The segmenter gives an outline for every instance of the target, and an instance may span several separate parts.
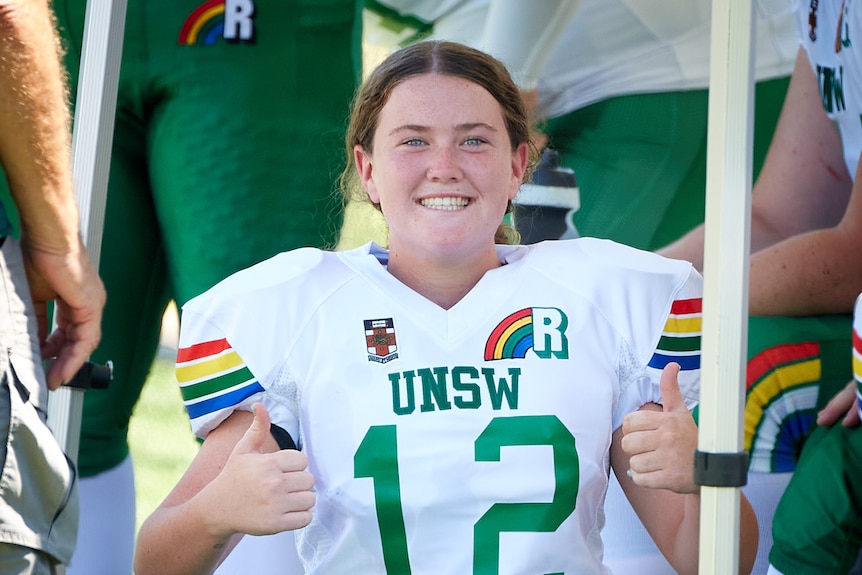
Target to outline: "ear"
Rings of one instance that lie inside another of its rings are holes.
[[[359,176],[362,185],[369,197],[372,203],[379,204],[379,195],[376,189],[376,185],[373,178],[373,161],[370,155],[359,143],[354,146],[354,160],[357,172]]]
[[[527,143],[521,143],[513,153],[511,166],[512,170],[512,184],[509,195],[509,200],[514,200],[519,191],[524,179],[529,161],[529,147]]]

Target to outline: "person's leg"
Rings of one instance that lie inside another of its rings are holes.
[[[805,442],[814,428],[816,413],[833,395],[845,385],[851,375],[849,358],[850,316],[828,316],[803,318],[753,317],[749,319],[748,343],[749,355],[746,376],[746,390],[744,447],[750,454],[749,484],[743,490],[756,512],[760,529],[759,547],[753,574],[760,575],[768,570],[768,555],[772,546],[772,527],[775,511],[797,465]]]
[[[74,468],[55,439],[46,421],[47,391],[38,344],[36,319],[27,282],[22,253],[17,242],[9,236],[0,240],[0,362],[0,527],[0,566],[0,573],[47,573],[57,563],[68,563],[75,545],[78,528],[78,494]]]
[[[862,540],[862,495],[859,479],[862,474],[862,428],[845,428],[840,423],[828,428],[818,427],[813,431],[803,450],[798,466],[776,510],[773,525],[773,546],[769,556],[770,562],[778,571],[791,575],[844,575],[850,571],[858,557]]]
[[[772,519],[778,503],[792,476],[791,472],[781,473],[765,473],[749,472],[746,486],[742,486],[742,492],[749,501],[758,520],[759,537],[757,553],[751,575],[764,575],[769,565],[768,555],[772,545]]]
[[[179,306],[234,272],[286,250],[302,246],[332,246],[341,223],[340,199],[333,191],[342,166],[344,123],[357,79],[358,3],[354,0],[321,2],[256,0],[253,24],[254,43],[217,40],[212,44],[180,45],[174,30],[163,25],[164,12],[153,9],[142,15],[150,32],[151,75],[165,97],[158,99],[146,134],[152,188],[175,296]],[[197,4],[182,2],[190,14]]]
[[[0,573],[12,575],[55,575],[57,571],[57,563],[46,554],[26,547],[4,543],[0,543]]]
[[[851,360],[851,315],[836,315],[799,318],[771,317],[751,317],[749,321],[748,342],[749,355],[746,378],[745,429],[745,448],[750,454],[750,470],[758,473],[793,472],[806,439],[814,428],[817,411],[852,379]]]
[[[127,457],[121,464],[96,475],[82,480],[79,485],[81,510],[79,526],[79,541],[66,575],[89,575],[93,573],[130,573],[130,559],[134,553],[136,515],[133,467],[131,457]]]
[[[775,572],[804,575],[819,573],[826,575],[852,573],[858,565],[862,540],[862,493],[859,478],[862,473],[862,427],[845,428],[839,421],[828,428],[817,425],[804,445],[793,477],[776,509],[772,529],[774,543],[769,556],[771,567]],[[847,368],[847,372],[837,372],[836,387],[843,388],[845,382],[854,379],[859,383],[862,369],[859,364],[859,332],[862,304],[861,298],[857,303],[852,325],[845,328],[847,340],[843,346],[849,353],[842,355],[837,353],[830,361]],[[821,391],[818,408],[835,394],[835,390]]]

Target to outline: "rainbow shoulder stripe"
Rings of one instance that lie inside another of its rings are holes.
[[[191,420],[238,404],[253,394],[265,391],[240,357],[230,346],[225,338],[201,343],[179,349],[177,355],[176,374],[186,408]]]
[[[854,325],[852,338],[853,346],[853,370],[854,378],[862,390],[862,325]],[[862,324],[862,318],[860,318],[860,324]]]
[[[857,386],[857,408],[859,412],[860,418],[862,418],[862,293],[857,298],[854,310],[853,330],[852,339],[853,350],[852,367],[854,376]]]
[[[702,298],[692,298],[674,301],[655,352],[649,362],[648,366],[660,370],[673,361],[678,363],[683,371],[695,370],[700,369],[701,349],[702,313]]]
[[[192,45],[196,44],[211,45],[223,36],[224,26],[225,0],[208,0],[196,8],[188,17],[184,23],[179,34],[178,42],[182,45]]]

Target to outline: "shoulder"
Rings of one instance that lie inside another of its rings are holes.
[[[634,248],[608,240],[593,238],[579,238],[574,240],[544,242],[535,246],[534,265],[548,273],[572,279],[594,279],[598,281],[607,281],[625,276],[632,278],[639,277],[645,280],[662,277],[686,279],[694,268],[689,262],[670,259],[654,253]]]
[[[537,245],[530,262],[533,272],[546,278],[546,283],[553,282],[559,291],[581,299],[593,308],[636,348],[640,357],[649,357],[673,307],[699,309],[703,288],[702,277],[689,262],[670,259],[651,252],[636,249],[610,241],[590,238],[581,238],[576,240],[548,242]]]
[[[230,302],[234,304],[241,302],[252,305],[256,302],[263,304],[276,298],[282,301],[287,294],[301,295],[307,293],[314,293],[315,287],[323,283],[331,283],[340,277],[345,278],[353,274],[350,269],[342,264],[337,254],[313,248],[303,248],[281,253],[259,263],[235,273],[220,282],[202,294],[192,299],[183,306],[183,311],[194,311],[200,313],[222,303]]]
[[[327,253],[321,250],[310,248],[303,248],[281,253],[235,273],[215,285],[208,293],[215,296],[233,294],[256,289],[265,289],[269,286],[286,282],[311,272],[320,266],[324,265],[327,258]]]

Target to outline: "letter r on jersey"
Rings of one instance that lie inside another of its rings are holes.
[[[254,35],[253,17],[255,10],[254,3],[250,0],[225,0],[224,39],[233,41],[242,40],[248,41],[253,39]]]
[[[556,308],[543,308],[531,307],[533,319],[532,323],[533,329],[533,351],[540,357],[546,359],[552,357],[563,359],[568,359],[568,343],[565,331],[569,320],[562,311]]]

